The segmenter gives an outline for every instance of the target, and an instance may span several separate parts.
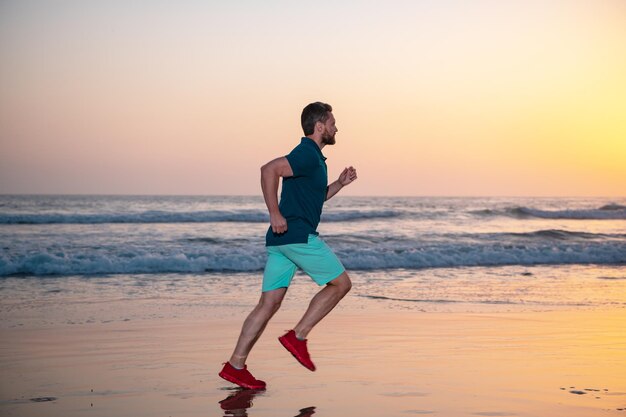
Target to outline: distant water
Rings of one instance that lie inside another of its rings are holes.
[[[610,285],[611,300],[626,303],[626,293],[615,295],[614,290],[624,291],[626,281],[626,198],[507,198],[347,197],[337,196],[325,205],[319,232],[349,269],[364,279],[365,296],[393,301],[448,300],[447,296],[469,279],[488,286],[487,294],[500,285],[490,279],[484,268],[505,268],[520,282],[533,283],[540,293],[551,285],[550,281],[524,270],[541,265],[545,274],[566,278],[562,272],[575,267],[588,268],[581,274],[590,277],[590,268],[603,269],[596,274],[598,285]],[[0,196],[0,274],[7,289],[8,278],[29,279],[75,277],[111,280],[132,275],[157,278],[164,274],[176,274],[218,283],[236,280],[237,274],[260,276],[265,260],[264,235],[268,225],[267,211],[261,197],[103,196]],[[420,281],[419,289],[437,281],[439,287],[449,285],[445,294],[438,288],[436,296],[415,292],[415,286],[400,291],[399,283],[415,282],[416,277],[431,277],[429,282]],[[505,296],[499,291],[485,301],[497,302]],[[455,301],[463,302],[472,299],[460,291]],[[466,270],[470,268],[483,268],[480,274],[473,275]],[[437,271],[446,271],[446,279],[437,280]],[[603,300],[601,290],[594,299]],[[389,293],[389,283],[397,287]]]

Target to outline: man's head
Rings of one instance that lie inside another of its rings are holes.
[[[306,137],[319,136],[323,145],[329,144],[330,145],[335,144],[335,135],[338,130],[335,125],[335,120],[332,111],[331,105],[320,102],[316,102],[308,105],[303,109],[301,117],[301,122],[304,133]]]

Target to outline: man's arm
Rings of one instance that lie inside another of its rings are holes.
[[[351,166],[349,168],[345,168],[337,180],[330,184],[327,189],[326,200],[328,200],[339,192],[344,186],[348,185],[357,179],[356,169]]]
[[[286,220],[279,211],[278,202],[278,189],[280,177],[288,177],[293,176],[293,172],[289,163],[285,157],[279,157],[269,162],[261,167],[261,186],[265,202],[270,215],[270,224],[274,233],[283,233],[287,231],[287,224]]]

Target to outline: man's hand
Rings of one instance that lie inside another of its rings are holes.
[[[276,212],[278,213],[271,213],[270,216],[270,222],[272,230],[274,233],[279,234],[285,233],[287,230],[287,222],[280,212]]]
[[[338,180],[341,185],[344,186],[348,185],[358,178],[357,177],[356,169],[351,166],[349,167],[344,169],[342,173],[340,175]]]
[[[352,183],[357,177],[356,169],[351,166],[344,169],[337,180],[332,183],[328,186],[326,196],[326,200],[330,199],[340,191],[343,187]]]

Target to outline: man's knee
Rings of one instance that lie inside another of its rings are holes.
[[[347,294],[350,290],[352,288],[352,284],[347,272],[344,271],[341,275],[330,282],[329,284],[333,285],[340,290],[343,294]]]
[[[262,308],[268,310],[272,312],[276,312],[280,308],[283,298],[271,295],[264,293],[259,303]]]

